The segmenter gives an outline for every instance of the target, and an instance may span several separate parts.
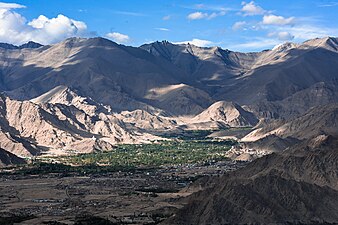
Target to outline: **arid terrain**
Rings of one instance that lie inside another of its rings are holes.
[[[174,44],[167,41],[149,43],[138,47],[125,46],[103,38],[69,38],[56,44],[42,45],[32,42],[19,46],[0,43],[0,224],[70,224],[166,224],[195,225],[220,224],[338,224],[337,160],[338,144],[338,39],[333,37],[311,39],[300,44],[286,43],[265,51],[249,53],[235,52],[217,47],[198,47],[191,44]]]
[[[194,166],[186,167],[182,166],[176,167],[132,170],[128,172],[115,172],[86,174],[58,172],[42,174],[2,174],[0,180],[1,200],[0,213],[0,224],[11,224],[8,222],[17,220],[17,224],[82,224],[80,220],[93,220],[92,224],[97,224],[101,220],[108,220],[103,224],[156,224],[168,218],[184,205],[184,198],[201,188],[190,186],[197,178],[205,176],[219,176],[227,172],[244,166],[246,164],[227,161],[207,165]]]

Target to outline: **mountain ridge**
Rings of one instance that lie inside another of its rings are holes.
[[[0,49],[0,89],[9,98],[3,101],[5,107],[13,108],[22,114],[31,113],[43,124],[49,119],[48,123],[55,132],[65,133],[64,141],[54,137],[54,144],[28,128],[34,134],[33,141],[29,139],[28,132],[20,128],[27,126],[27,120],[22,117],[5,113],[3,117],[4,128],[10,123],[12,128],[2,135],[12,152],[15,148],[18,154],[36,154],[37,143],[47,149],[65,145],[71,147],[78,134],[92,146],[99,140],[105,143],[105,149],[119,143],[135,143],[136,139],[146,141],[152,138],[157,139],[155,132],[181,129],[204,130],[223,129],[231,127],[253,127],[260,121],[281,120],[293,121],[307,113],[310,109],[338,103],[338,81],[337,75],[338,45],[337,38],[329,38],[315,39],[299,44],[288,43],[267,51],[252,53],[239,53],[217,47],[202,48],[189,44],[176,45],[165,41],[143,45],[138,48],[121,45],[103,38],[70,38],[56,44],[36,48],[14,49]],[[274,147],[285,146],[290,141],[276,140],[281,144]],[[259,127],[255,127],[256,139],[265,137],[256,133]],[[274,138],[260,142],[269,145]],[[287,138],[287,134],[277,138]],[[26,107],[27,113],[20,110]],[[303,134],[293,137],[299,139]],[[40,112],[45,116],[41,117]]]
[[[136,48],[117,44],[106,39],[100,38],[85,39],[81,38],[72,38],[58,44],[44,47],[25,55],[15,63],[9,63],[8,59],[4,58],[2,73],[4,77],[0,85],[11,97],[22,100],[27,100],[38,96],[61,84],[77,90],[83,95],[111,106],[113,110],[145,109],[151,107],[160,108],[166,107],[166,103],[162,103],[148,93],[153,89],[165,88],[174,85],[183,84],[202,93],[206,92],[204,99],[196,100],[193,96],[181,95],[178,99],[187,97],[192,104],[196,104],[193,108],[184,110],[178,114],[196,114],[200,112],[201,108],[205,108],[217,101],[233,101],[241,105],[245,105],[263,101],[274,102],[282,100],[319,82],[332,83],[334,78],[326,75],[335,71],[335,67],[331,66],[337,55],[334,51],[318,48],[318,41],[309,45],[315,46],[310,50],[306,47],[293,48],[281,51],[272,50],[259,53],[238,53],[218,48],[203,48],[190,45],[175,45],[168,42],[157,42]],[[303,66],[304,62],[304,54],[309,56],[312,61],[308,66],[319,64],[316,58],[318,54],[332,54],[326,57],[333,58],[325,64],[325,70],[320,72],[315,69],[304,71]],[[164,56],[155,54],[152,50],[152,45],[160,45],[168,48]],[[280,63],[285,59],[296,63],[295,68],[290,69],[290,63]],[[178,104],[173,110],[166,108],[169,113],[175,114],[179,111]],[[329,42],[334,44],[336,39],[319,39],[324,43]],[[296,79],[286,74],[294,74],[296,70],[301,72]],[[87,80],[86,85],[74,82],[74,80]],[[280,88],[278,83],[286,83],[286,89]],[[16,53],[12,52],[10,58],[17,58]],[[128,67],[128,62],[133,62],[133,68]],[[268,75],[266,71],[272,71],[273,76]],[[281,73],[282,68],[290,72]],[[106,92],[103,96],[99,87]],[[116,101],[112,101],[111,96],[115,96]],[[69,78],[75,74],[78,78]],[[270,60],[277,57],[276,62]],[[304,79],[304,74],[310,72]],[[79,63],[84,67],[78,68]],[[200,108],[196,112],[194,108]],[[312,56],[313,51],[317,52]],[[213,99],[211,103],[209,99]]]
[[[26,43],[18,46],[7,43],[0,43],[0,48],[9,49],[11,50],[16,49],[31,49],[43,47],[44,46],[36,42],[30,41]]]

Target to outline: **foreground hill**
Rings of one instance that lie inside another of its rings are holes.
[[[338,141],[337,137],[327,136],[320,136],[310,141],[304,142],[283,153],[276,153],[256,160],[244,168],[219,178],[211,178],[205,183],[212,187],[196,193],[189,197],[188,204],[164,224],[235,224],[338,224]]]

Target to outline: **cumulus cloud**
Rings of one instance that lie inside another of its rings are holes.
[[[282,31],[278,32],[272,32],[268,34],[268,37],[275,37],[279,39],[277,40],[284,41],[289,41],[294,39],[294,35],[293,35],[290,33],[286,31]]]
[[[270,15],[265,15],[263,18],[263,24],[270,25],[286,25],[293,24],[295,20],[295,18],[293,17],[285,18],[282,16],[277,16],[272,14]]]
[[[338,28],[336,27],[330,27],[320,26],[308,24],[300,24],[298,25],[286,27],[281,28],[283,27],[278,28],[278,30],[286,32],[288,32],[293,35],[295,39],[302,41],[315,38],[318,38],[330,36],[338,36]]]
[[[235,23],[234,23],[232,27],[233,30],[239,30],[244,29],[244,28],[247,23],[244,21],[239,21]]]
[[[106,38],[107,37],[118,43],[128,43],[130,41],[130,37],[127,35],[116,32],[113,32],[106,34]]]
[[[194,39],[190,41],[177,42],[173,44],[190,44],[201,47],[209,47],[214,45],[215,43],[211,41],[208,40]]]
[[[195,12],[190,14],[186,17],[190,20],[194,20],[203,19],[208,17],[208,14],[206,13],[199,12]]]
[[[54,18],[47,18],[46,16],[42,15],[35,19],[31,21],[27,21],[27,19],[12,9],[23,8],[24,6],[13,3],[7,4],[2,3],[0,6],[0,42],[5,42],[15,44],[22,44],[29,41],[33,41],[38,42],[44,44],[48,44],[57,42],[69,37],[76,36],[83,36],[87,34],[87,27],[85,23],[81,21],[77,21],[67,17],[61,14]]]
[[[187,18],[190,20],[194,20],[207,19],[211,19],[215,18],[219,16],[223,16],[227,13],[224,11],[220,11],[222,12],[215,12],[208,14],[210,13],[195,12],[188,15]]]
[[[241,11],[243,12],[245,16],[261,15],[265,13],[267,11],[260,7],[261,6],[256,5],[254,1],[252,1],[248,3],[244,2],[242,2],[242,6],[243,6]]]

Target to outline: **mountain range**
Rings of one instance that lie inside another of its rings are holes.
[[[252,132],[240,138],[245,148],[269,148],[276,137],[283,143],[292,137],[292,144],[317,135],[337,135],[338,69],[338,39],[331,37],[310,40],[300,44],[286,43],[269,50],[252,53],[239,53],[217,47],[199,47],[189,44],[173,44],[167,41],[156,42],[136,47],[124,46],[103,38],[71,38],[57,44],[45,46],[32,42],[19,46],[0,44],[0,88],[1,92],[0,107],[1,128],[0,133],[1,148],[21,157],[28,157],[40,154],[48,154],[59,155],[79,152],[83,153],[110,149],[118,143],[142,143],[162,139],[158,133],[188,130],[213,130],[237,127],[252,127]],[[282,150],[286,145],[280,144],[274,150]]]

